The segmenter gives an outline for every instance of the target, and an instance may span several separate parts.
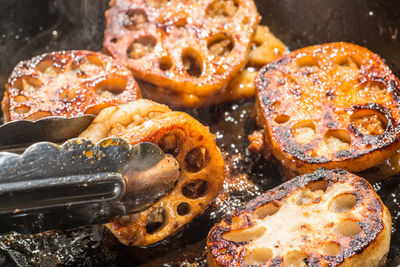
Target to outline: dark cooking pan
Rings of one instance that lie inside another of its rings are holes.
[[[91,226],[68,231],[50,232],[35,236],[12,234],[0,236],[0,266],[54,266],[58,264],[74,266],[134,266],[142,264],[149,266],[187,266],[192,263],[202,266],[206,265],[204,255],[205,237],[212,224],[220,219],[224,212],[234,209],[256,195],[282,182],[276,167],[263,159],[251,155],[245,150],[248,145],[246,135],[255,127],[250,118],[253,101],[249,100],[236,103],[216,106],[195,110],[186,110],[206,125],[210,125],[211,131],[219,133],[217,141],[222,151],[226,153],[232,176],[245,173],[249,176],[248,186],[239,187],[229,196],[223,205],[218,202],[203,216],[194,221],[180,234],[150,248],[130,248],[120,244],[114,237],[100,226]],[[292,49],[319,43],[338,41],[353,42],[366,47],[382,56],[397,75],[400,75],[400,0],[383,1],[367,0],[361,1],[335,0],[261,0],[256,2],[263,17],[262,24],[269,26],[272,32]],[[66,49],[82,49],[101,50],[104,22],[103,12],[107,7],[108,0],[1,0],[0,8],[0,95],[4,92],[4,84],[13,67],[20,61],[47,51]],[[388,258],[388,266],[400,266],[400,184],[397,176],[373,186],[390,210],[393,220],[393,228],[391,248]]]

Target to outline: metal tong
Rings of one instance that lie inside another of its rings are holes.
[[[60,145],[49,142],[38,142],[28,147],[21,155],[4,151],[20,151],[24,146],[14,141],[10,146],[1,141],[0,164],[0,232],[16,231],[23,233],[35,233],[53,229],[69,229],[84,225],[106,223],[124,215],[137,212],[149,206],[157,199],[172,190],[179,175],[179,167],[177,161],[172,156],[164,154],[159,147],[151,143],[140,143],[132,147],[128,142],[118,138],[107,138],[95,144],[87,139],[71,139]],[[34,138],[24,140],[23,144],[34,142],[43,137],[39,134]],[[49,138],[55,140],[60,137],[54,134],[55,138]],[[46,125],[48,122],[40,123]]]

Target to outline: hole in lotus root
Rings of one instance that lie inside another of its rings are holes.
[[[160,140],[159,144],[160,148],[164,151],[164,153],[173,155],[175,157],[179,154],[183,140],[185,135],[183,131],[179,129],[173,129],[164,135],[162,139]]]
[[[125,90],[127,83],[128,82],[124,79],[118,78],[111,78],[113,79],[108,79],[104,80],[96,85],[95,92],[102,97],[109,97],[120,94],[121,93]]]
[[[256,226],[251,228],[243,229],[233,230],[222,235],[222,238],[235,242],[245,242],[256,239],[260,237],[265,233],[266,229],[265,227],[261,226]]]
[[[146,3],[152,7],[156,8],[160,8],[166,6],[170,0],[146,0]]]
[[[344,55],[340,55],[342,56],[338,56],[335,60],[335,63],[342,68],[344,68],[348,70],[359,70],[361,66],[361,64],[360,60],[355,58],[351,56]]]
[[[28,113],[30,110],[31,109],[27,106],[23,105],[19,107],[16,107],[14,110],[14,112],[15,112],[19,114],[21,114]]]
[[[27,98],[26,97],[22,95],[19,95],[14,97],[14,101],[18,103],[26,102]]]
[[[274,120],[276,123],[281,124],[288,122],[290,120],[290,116],[282,114],[281,115],[277,115],[274,119]]]
[[[184,202],[182,203],[180,203],[177,208],[177,212],[180,216],[184,216],[190,213],[191,209],[190,205],[188,203]]]
[[[255,218],[260,219],[264,218],[268,216],[271,216],[277,212],[277,211],[281,208],[273,203],[268,203],[266,204],[261,206],[256,209],[254,213],[255,217]]]
[[[329,205],[330,212],[331,211],[337,213],[344,212],[348,210],[353,208],[356,204],[356,196],[350,193],[346,193],[335,197],[335,198],[332,199]]]
[[[206,195],[208,190],[208,185],[206,181],[202,180],[195,180],[187,183],[182,187],[182,194],[186,197],[192,199],[197,199]]]
[[[234,45],[231,37],[225,34],[221,33],[220,33],[211,37],[208,41],[207,47],[211,54],[218,56],[224,56],[228,54],[232,51]]]
[[[319,180],[321,181],[317,181],[309,183],[304,190],[301,191],[298,195],[295,202],[298,205],[305,205],[309,204],[313,202],[319,202],[319,201],[327,190],[329,184],[328,182],[324,180]]]
[[[144,36],[134,41],[130,46],[127,52],[128,56],[133,59],[138,59],[143,57],[148,54],[152,53],[157,42],[156,38],[152,36]]]
[[[76,94],[75,90],[67,88],[62,88],[60,91],[59,95],[60,99],[66,102],[69,102],[74,100],[76,96]]]
[[[326,192],[329,185],[329,182],[325,180],[318,180],[320,181],[315,181],[308,184],[307,187],[308,188],[313,192],[315,192],[322,191],[323,193]]]
[[[347,131],[343,130],[329,130],[325,136],[325,143],[328,149],[327,154],[330,153],[334,153],[338,151],[341,151],[348,150],[350,146],[351,142],[351,138]]]
[[[26,120],[34,121],[53,115],[50,112],[40,111],[38,112],[37,112],[27,117],[26,116]]]
[[[165,222],[167,217],[167,213],[165,209],[161,207],[158,207],[158,208],[150,212],[147,218],[146,223],[146,232],[149,234],[153,234],[157,231],[161,229]]]
[[[164,71],[166,71],[172,68],[172,62],[170,58],[166,56],[162,57],[159,61],[159,68]]]
[[[138,10],[132,10],[128,12],[124,22],[124,25],[127,29],[132,30],[138,30],[142,28],[148,20],[146,13],[142,10],[136,9]]]
[[[96,56],[90,56],[90,55],[86,57],[76,57],[73,62],[72,65],[71,70],[75,73],[78,78],[87,78],[96,75],[100,74],[102,70],[102,64],[98,57]]]
[[[302,121],[296,124],[293,128],[293,132],[294,140],[298,143],[302,145],[308,144],[312,142],[314,140],[315,136],[315,126],[313,122],[309,120],[305,121]]]
[[[236,12],[238,8],[238,5],[236,1],[232,0],[216,0],[208,7],[207,11],[207,15],[213,18],[229,18],[233,17]]]
[[[271,249],[270,248],[260,247],[255,247],[257,248],[249,249],[247,254],[244,258],[244,263],[248,265],[258,265],[263,264],[270,260],[272,258],[273,254]]]
[[[54,66],[54,61],[49,59],[44,59],[46,60],[43,60],[37,64],[36,69],[40,72],[45,76],[50,77],[56,76],[60,71],[60,69]]]
[[[339,254],[341,250],[341,248],[337,243],[333,242],[327,242],[323,247],[323,255],[330,256],[334,256]]]
[[[358,234],[362,231],[362,229],[356,222],[349,220],[345,220],[340,222],[333,228],[333,233],[337,235],[342,236],[350,237],[354,236]]]
[[[307,265],[307,255],[304,253],[299,251],[295,251],[288,254],[283,257],[283,262],[285,267],[306,267]]]
[[[41,80],[39,79],[34,78],[30,77],[23,77],[16,80],[13,85],[14,88],[28,92],[30,92],[38,90],[41,86]]]
[[[387,127],[388,122],[385,116],[381,113],[374,110],[366,109],[362,109],[355,112],[351,117],[351,123],[361,134],[366,135],[380,135],[384,133]]]
[[[311,56],[304,56],[297,59],[297,65],[300,71],[313,72],[317,70],[318,68],[317,60]]]
[[[207,150],[203,147],[198,147],[191,150],[186,154],[185,159],[185,165],[186,169],[190,172],[198,172],[205,168],[208,162],[208,154]]]
[[[182,59],[184,70],[191,76],[196,77],[200,77],[202,73],[202,59],[201,57],[195,50],[191,49],[185,49],[182,54]]]

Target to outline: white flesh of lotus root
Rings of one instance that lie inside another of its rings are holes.
[[[391,228],[391,218],[387,209],[368,183],[361,178],[341,170],[326,171],[322,169],[313,174],[297,177],[253,200],[242,210],[237,212],[231,217],[226,218],[212,229],[208,237],[208,261],[211,266],[234,266],[251,265],[274,266],[305,266],[309,263],[325,266],[381,266],[389,249]]]

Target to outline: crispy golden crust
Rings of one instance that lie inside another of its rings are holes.
[[[194,106],[192,98],[201,98],[212,95],[223,89],[230,80],[236,74],[245,66],[251,43],[255,30],[260,18],[253,0],[211,0],[191,1],[177,0],[163,1],[141,0],[110,1],[110,9],[106,11],[106,26],[103,46],[113,57],[130,68],[136,77],[162,88],[170,94],[185,95],[182,100],[189,98],[189,103],[183,102],[182,106]],[[168,98],[165,98],[167,104]]]
[[[2,102],[2,108],[5,121],[22,120],[36,120],[48,116],[58,116],[71,117],[84,114],[96,114],[102,109],[109,106],[125,103],[140,98],[140,92],[136,82],[129,70],[116,62],[112,58],[96,52],[81,50],[75,51],[61,51],[44,54],[19,63],[14,69],[9,78],[6,88],[5,96]]]
[[[247,67],[232,78],[227,86],[211,95],[207,96],[201,96],[190,94],[176,92],[168,88],[164,88],[144,81],[138,81],[144,98],[151,99],[158,102],[172,105],[176,107],[196,107],[223,103],[254,97],[255,91],[254,80],[259,69],[263,66],[283,55],[287,51],[286,46],[269,31],[268,27],[264,26],[258,25],[248,58]]]
[[[297,177],[267,192],[251,201],[241,210],[237,211],[231,216],[226,217],[212,228],[208,236],[207,243],[208,262],[210,266],[246,266],[250,265],[267,266],[382,266],[390,246],[391,223],[390,214],[378,196],[364,179],[342,170],[332,170],[320,169],[314,173]]]
[[[300,173],[311,172],[320,167],[333,168],[341,168],[351,171],[362,171],[378,164],[393,154],[398,147],[399,127],[400,118],[399,95],[400,82],[379,56],[362,47],[347,43],[332,43],[309,47],[297,50],[268,65],[260,71],[255,81],[257,93],[256,104],[257,124],[264,129],[265,145],[283,165]]]
[[[166,106],[142,99],[117,107],[106,108],[97,116],[92,124],[81,136],[96,141],[108,136],[120,137],[128,141],[133,145],[140,142],[151,142],[159,145],[165,152],[174,155],[180,166],[180,175],[177,185],[170,194],[160,199],[149,208],[139,213],[124,217],[106,225],[123,244],[134,246],[146,246],[157,242],[175,233],[195,217],[203,213],[210,202],[215,198],[222,187],[224,179],[224,163],[220,152],[214,141],[214,137],[207,128],[185,113],[181,112],[173,112]]]

